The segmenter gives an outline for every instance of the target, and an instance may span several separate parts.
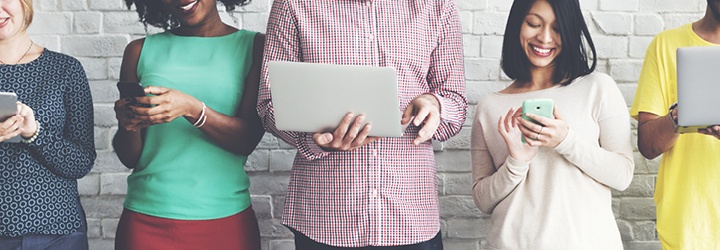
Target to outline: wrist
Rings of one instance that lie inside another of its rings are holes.
[[[676,109],[677,109],[677,103],[673,103],[675,104],[671,105],[666,116],[668,117],[673,126],[673,131],[675,132],[677,131],[678,123],[678,113]]]
[[[39,129],[39,125],[37,121],[30,123],[31,125],[28,126],[27,130],[23,132],[20,134],[22,138],[27,139],[31,138],[32,137],[37,134]]]

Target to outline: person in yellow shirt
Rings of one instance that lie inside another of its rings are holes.
[[[663,154],[657,178],[654,199],[656,204],[657,222],[657,230],[663,249],[720,249],[720,186],[718,182],[720,176],[720,126],[712,126],[698,133],[680,134],[675,132],[677,117],[676,49],[680,47],[705,46],[720,46],[720,0],[707,0],[707,8],[704,17],[696,22],[662,32],[653,39],[646,52],[635,98],[630,113],[638,122],[638,147],[644,157],[651,159]]]

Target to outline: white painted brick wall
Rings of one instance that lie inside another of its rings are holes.
[[[122,0],[35,0],[36,15],[29,32],[34,41],[53,50],[69,54],[78,58],[87,71],[95,104],[95,139],[98,156],[95,166],[89,175],[79,181],[79,189],[87,213],[92,249],[112,249],[114,234],[126,190],[125,179],[130,172],[117,159],[110,145],[110,138],[117,128],[111,104],[118,98],[114,85],[117,80],[124,46],[131,40],[143,37],[147,30],[139,21],[135,12],[127,9]],[[627,102],[631,103],[636,87],[636,83],[646,48],[654,35],[663,30],[676,27],[696,20],[704,14],[705,0],[680,1],[674,0],[579,0],[598,50],[598,71],[605,72],[615,78]],[[459,135],[443,144],[438,144],[436,154],[443,235],[446,249],[474,250],[487,248],[486,236],[490,226],[489,215],[480,213],[470,197],[471,175],[469,146],[471,118]],[[468,99],[471,104],[469,118],[473,117],[474,105],[487,94],[503,88],[509,83],[499,67],[505,22],[512,0],[455,0],[460,12],[464,42]],[[263,250],[293,249],[292,235],[280,222],[294,149],[273,136],[265,135],[258,148],[249,158],[246,168],[252,180],[252,201],[258,217],[263,238]],[[613,207],[627,249],[659,249],[655,228],[654,206],[652,196],[659,160],[646,160],[635,151],[636,175],[630,187],[622,192],[614,191]],[[254,0],[251,4],[232,13],[238,23],[226,12],[221,13],[222,20],[237,27],[260,31],[264,31],[272,0]],[[150,33],[159,32],[157,28],[147,27]]]

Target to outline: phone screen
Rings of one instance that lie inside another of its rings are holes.
[[[143,87],[140,82],[121,81],[117,83],[117,87],[119,91],[120,95],[120,98],[133,97],[138,97],[145,96],[144,88]]]

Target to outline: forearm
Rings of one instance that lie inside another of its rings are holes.
[[[679,134],[675,132],[675,124],[670,115],[662,116],[641,112],[638,117],[639,122],[638,131],[638,144],[639,150],[644,157],[649,159],[653,159],[667,151],[673,147],[679,136]]]
[[[472,188],[474,201],[478,207],[483,213],[490,214],[498,204],[508,196],[526,176],[529,166],[529,162],[520,162],[508,157],[504,164],[495,172],[489,175],[481,174],[488,169],[494,169],[494,166],[482,164],[477,165],[473,164],[474,183]]]
[[[236,154],[247,155],[251,154],[263,136],[264,132],[260,119],[256,114],[252,114],[237,117],[224,115],[208,108],[206,114],[205,122],[200,129],[222,148]]]
[[[120,126],[114,137],[112,142],[113,146],[115,152],[122,164],[129,168],[135,168],[139,160],[143,147],[143,143],[141,133],[140,131],[130,131],[126,130]]]

